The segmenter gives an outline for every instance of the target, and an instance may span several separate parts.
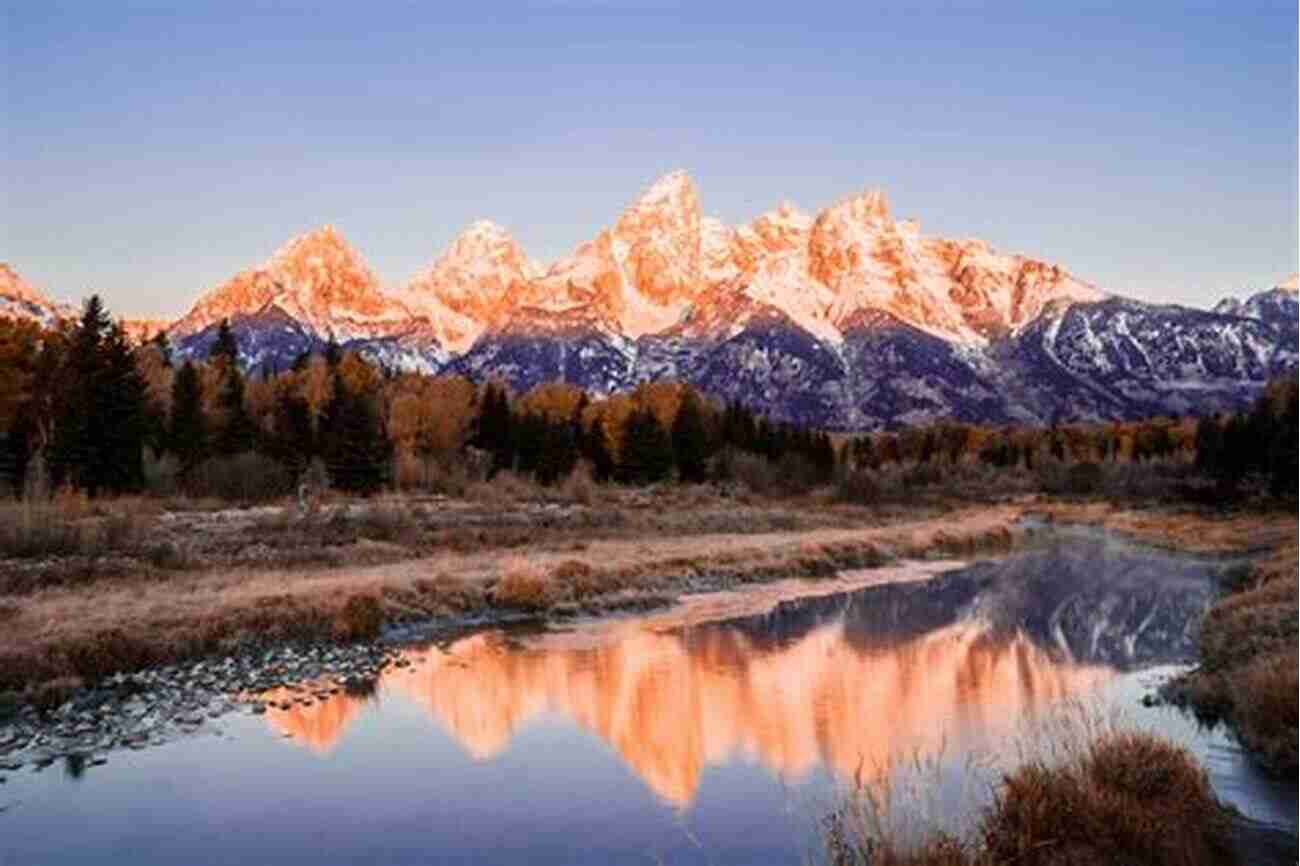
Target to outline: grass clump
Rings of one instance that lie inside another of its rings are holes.
[[[1038,763],[1025,766],[1008,776],[981,828],[984,853],[993,862],[1036,864],[1090,863],[1173,864],[1221,863],[1231,859],[1227,814],[1215,799],[1207,777],[1187,750],[1143,733],[1110,733],[1095,741],[1078,762],[1055,768]]]
[[[1298,731],[1300,715],[1295,696],[1300,685],[1300,656],[1297,652],[1300,618],[1296,600],[1300,587],[1297,577],[1297,548],[1291,545],[1252,567],[1249,574],[1231,573],[1225,587],[1230,591],[1211,608],[1202,623],[1200,637],[1200,667],[1171,685],[1172,697],[1189,704],[1204,718],[1225,720],[1261,767],[1272,775],[1294,778],[1298,768]]]
[[[838,866],[990,866],[1013,863],[1028,866],[1088,866],[1121,863],[1131,866],[1194,866],[1232,862],[1229,814],[1215,797],[1206,774],[1187,750],[1147,733],[1108,730],[1057,765],[1033,759],[1007,774],[995,790],[994,799],[967,840],[937,832],[908,845],[879,832],[862,833],[853,806],[841,806],[823,821],[823,841],[829,862]]]
[[[511,557],[503,563],[500,576],[493,589],[494,600],[504,607],[533,612],[545,611],[551,607],[557,599],[554,583],[550,577],[534,564],[521,557]]]
[[[25,501],[4,506],[0,512],[0,550],[4,556],[18,558],[33,558],[58,555],[73,555],[81,552],[82,534],[78,525],[66,517],[56,506]]]
[[[384,622],[384,614],[379,599],[370,594],[355,594],[348,598],[336,618],[334,631],[339,638],[345,640],[364,640],[373,638],[379,634]]]

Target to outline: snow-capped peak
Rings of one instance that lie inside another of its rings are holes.
[[[9,264],[5,262],[0,262],[0,295],[16,300],[44,306],[54,306],[54,302],[42,292],[29,283]]]
[[[663,175],[653,182],[638,198],[634,206],[655,206],[665,202],[676,201],[687,195],[694,197],[696,193],[694,184],[687,171],[683,169],[676,169]]]
[[[285,242],[263,266],[241,272],[200,299],[172,328],[179,336],[197,332],[225,318],[255,314],[273,306],[312,328],[317,334],[342,341],[387,333],[401,328],[411,312],[381,290],[376,279],[361,257],[332,225],[327,225]]]
[[[58,320],[73,317],[78,313],[73,306],[54,301],[34,286],[29,283],[13,268],[7,263],[0,262],[0,317],[27,319],[32,319],[47,327],[55,324]]]

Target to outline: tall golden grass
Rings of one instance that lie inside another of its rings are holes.
[[[823,842],[827,859],[835,866],[991,866],[1014,863],[1031,866],[1088,866],[1121,863],[1131,866],[1197,866],[1232,862],[1228,811],[1216,800],[1205,772],[1187,750],[1147,733],[1086,725],[1045,735],[1060,737],[1055,743],[1036,738],[1028,757],[1004,774],[994,788],[991,802],[970,827],[956,831],[930,826],[927,832],[910,832],[889,818],[889,793],[855,791],[823,820]],[[909,807],[925,809],[913,790]]]

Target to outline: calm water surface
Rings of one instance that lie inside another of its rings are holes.
[[[387,671],[372,697],[333,696],[322,703],[221,719],[211,731],[145,751],[111,753],[107,764],[74,775],[59,766],[10,774],[0,794],[0,863],[244,864],[259,863],[797,863],[815,852],[816,819],[839,787],[851,780],[883,791],[919,763],[934,783],[922,814],[946,820],[981,803],[994,759],[1024,746],[1026,727],[1082,701],[1090,714],[1156,729],[1192,747],[1206,764],[1220,794],[1260,821],[1295,834],[1297,789],[1259,778],[1225,734],[1206,732],[1172,709],[1141,707],[1140,696],[1193,655],[1195,624],[1212,597],[1213,562],[1163,555],[1078,532],[1033,550],[919,581],[787,601],[763,613],[712,621],[660,617],[534,632],[492,630],[407,651],[408,666]]]

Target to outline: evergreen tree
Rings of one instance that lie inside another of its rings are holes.
[[[324,357],[328,365],[332,369],[336,369],[343,357],[343,352],[341,347],[332,335],[324,351]]]
[[[227,456],[246,452],[255,449],[258,430],[247,410],[245,402],[245,383],[243,375],[236,364],[226,364],[218,402],[222,415],[221,425],[216,438],[215,449],[218,454]]]
[[[176,455],[184,473],[203,459],[207,452],[207,427],[202,404],[202,387],[199,373],[194,364],[187,360],[176,373],[172,386],[172,408],[168,436],[169,449]]]
[[[173,350],[167,334],[165,330],[161,330],[153,337],[152,342],[158,351],[164,365],[170,369],[173,365]]]
[[[880,459],[874,446],[871,437],[866,435],[855,438],[850,451],[855,468],[876,469],[880,466]]]
[[[835,450],[829,435],[823,432],[818,434],[813,438],[810,459],[817,473],[818,479],[823,483],[828,481],[834,476],[836,460]]]
[[[379,490],[386,479],[392,445],[380,417],[368,395],[354,391],[339,374],[333,377],[333,391],[323,416],[321,433],[324,456],[335,485],[343,490],[368,495]]]
[[[1296,498],[1300,484],[1300,426],[1298,420],[1300,396],[1293,381],[1290,387],[1281,415],[1277,420],[1276,427],[1268,456],[1270,491],[1274,496]]]
[[[1215,474],[1222,459],[1223,439],[1223,429],[1218,417],[1202,418],[1197,425],[1195,441],[1195,464],[1198,470],[1207,474]]]
[[[223,318],[219,326],[217,336],[209,355],[211,361],[230,367],[237,367],[238,357],[238,347],[228,319]]]
[[[647,408],[635,411],[629,418],[624,432],[622,452],[620,456],[618,471],[620,479],[626,483],[645,484],[660,482],[667,478],[671,472],[673,463],[673,454],[671,437],[663,428],[652,411]]]
[[[504,387],[491,382],[485,388],[477,421],[477,428],[472,440],[476,446],[492,454],[491,475],[503,469],[512,469],[515,461],[514,448],[515,440],[511,430],[513,419]]]
[[[535,471],[538,481],[544,485],[549,485],[569,475],[576,464],[578,455],[577,444],[574,437],[571,420],[553,421],[542,415],[540,427],[542,446]]]
[[[691,483],[700,483],[707,479],[708,434],[699,402],[693,391],[685,391],[672,427],[671,440],[674,457],[681,480]]]
[[[66,483],[88,488],[92,480],[86,476],[86,468],[94,461],[92,442],[94,393],[102,359],[101,350],[104,336],[109,326],[109,319],[98,296],[94,294],[84,305],[82,315],[70,338],[65,364],[68,372],[66,386],[55,398],[58,402],[54,415],[49,464],[51,477],[56,485]]]
[[[109,327],[101,346],[101,360],[93,410],[91,431],[96,463],[88,467],[89,493],[104,489],[116,492],[138,490],[143,484],[143,450],[148,431],[146,386],[138,370],[129,340],[118,325],[114,324]]]
[[[275,431],[270,443],[273,454],[279,461],[299,472],[303,471],[314,457],[318,454],[311,410],[306,400],[291,387],[282,387],[277,396],[275,422]]]
[[[614,477],[616,470],[615,462],[609,451],[603,419],[597,418],[593,423],[583,438],[584,446],[582,454],[591,463],[593,477],[598,481],[606,481]]]

